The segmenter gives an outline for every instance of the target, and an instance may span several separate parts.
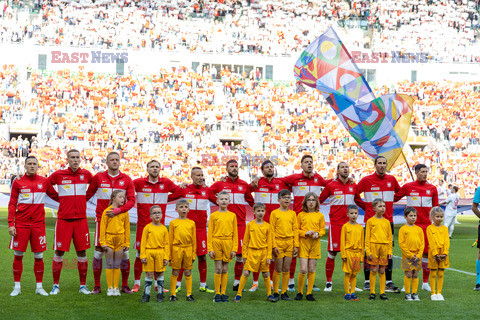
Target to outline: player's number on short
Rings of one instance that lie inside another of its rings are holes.
[[[40,245],[45,245],[46,243],[46,236],[40,236],[39,239]]]
[[[206,248],[207,247],[206,244],[205,240],[203,240],[202,243],[203,248]]]
[[[87,243],[89,240],[89,233],[87,233],[85,235]]]

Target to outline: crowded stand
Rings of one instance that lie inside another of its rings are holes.
[[[315,168],[323,177],[334,178],[336,162],[347,161],[350,165],[353,178],[359,180],[372,171],[371,161],[344,129],[338,130],[340,123],[333,111],[317,92],[298,93],[293,83],[281,85],[255,79],[253,73],[246,78],[227,69],[220,70],[222,83],[214,83],[209,73],[201,75],[186,67],[165,69],[154,75],[108,76],[85,70],[75,73],[65,70],[50,74],[32,73],[29,79],[19,79],[16,66],[3,65],[0,74],[0,102],[3,120],[11,125],[21,123],[38,124],[39,134],[30,138],[14,135],[10,141],[2,140],[0,177],[6,179],[21,172],[22,160],[29,153],[37,155],[41,162],[40,174],[47,175],[65,165],[64,154],[73,147],[81,150],[86,160],[84,168],[96,173],[105,169],[104,158],[109,151],[119,150],[123,158],[122,171],[134,178],[145,176],[145,162],[157,158],[162,165],[162,174],[179,183],[188,180],[190,167],[204,166],[208,184],[218,180],[224,173],[225,158],[236,157],[240,163],[240,176],[248,181],[260,173],[259,166],[266,157],[275,158],[277,174],[283,176],[300,171],[300,159],[304,153],[316,156]],[[417,97],[411,124],[417,134],[429,137],[432,144],[422,149],[417,148],[406,154],[409,164],[423,163],[431,168],[433,183],[440,179],[459,186],[462,197],[471,197],[475,190],[475,176],[479,155],[477,121],[479,94],[472,89],[479,83],[441,82],[398,82],[394,90]],[[401,184],[411,180],[408,170],[402,165],[391,170]],[[20,88],[26,88],[26,94],[21,94]],[[384,88],[377,88],[375,92],[383,92]],[[233,139],[231,134],[235,134],[241,139]]]
[[[478,1],[421,1],[415,0],[393,1],[367,1],[363,0],[347,1],[336,0],[328,1],[307,1],[293,0],[271,1],[218,1],[91,1],[73,2],[40,1],[39,14],[33,19],[15,13],[15,9],[8,6],[6,1],[0,1],[0,43],[28,43],[36,45],[51,45],[119,49],[158,50],[203,53],[246,54],[286,56],[299,54],[312,40],[311,30],[323,30],[330,26],[346,27],[341,37],[351,50],[366,49],[391,55],[391,51],[427,53],[431,60],[442,62],[474,62],[480,60],[477,38],[478,20]]]

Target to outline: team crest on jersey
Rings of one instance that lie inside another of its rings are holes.
[[[426,192],[429,196],[431,192],[431,190],[426,190]]]
[[[201,192],[202,196],[206,196],[206,192],[204,191]]]
[[[333,243],[333,247],[336,248],[338,247],[338,243]]]
[[[275,185],[276,190],[279,190],[280,188],[280,186],[279,185]]]
[[[392,182],[387,182],[387,187],[391,188],[390,187],[392,186],[391,183]]]
[[[120,186],[124,186],[125,182],[123,181],[119,181],[119,184]]]
[[[162,191],[164,189],[164,185],[162,184],[160,184],[159,187]]]
[[[42,189],[43,188],[43,184],[39,184],[37,185],[39,189]]]
[[[84,175],[82,174],[79,175],[80,180],[84,180]]]
[[[18,241],[14,241],[13,243],[13,247],[18,247],[19,243]]]
[[[353,192],[354,191],[352,187],[349,187],[349,192]]]
[[[317,183],[318,183],[318,178],[314,178],[314,182]]]
[[[239,186],[238,188],[240,192],[241,191],[243,190],[243,186]]]
[[[62,247],[62,242],[57,242],[57,247],[60,248]]]

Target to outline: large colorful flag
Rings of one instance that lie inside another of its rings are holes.
[[[303,84],[317,89],[322,93],[337,115],[342,123],[363,150],[372,158],[379,156],[384,156],[388,159],[389,169],[395,164],[402,164],[396,161],[401,153],[408,134],[412,112],[413,97],[401,94],[389,94],[376,98],[362,74],[334,30],[330,27],[327,31],[308,46],[297,61],[294,69],[294,73],[298,84]]]
[[[384,156],[388,162],[388,170],[394,166],[404,163],[404,161],[395,161],[399,158],[405,142],[407,138],[411,121],[413,98],[407,95],[401,94],[387,94],[375,99],[369,103],[359,104],[353,104],[342,95],[333,92],[327,99],[327,101],[335,112],[343,125],[349,132],[366,154],[373,158],[380,156]]]
[[[367,82],[353,60],[345,47],[331,26],[325,33],[320,36],[306,48],[297,61],[294,70],[297,83],[301,83],[316,89],[323,93],[325,97],[332,93],[338,93],[343,95],[348,99],[355,103],[364,103],[372,101],[375,97]]]

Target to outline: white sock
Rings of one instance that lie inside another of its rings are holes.
[[[234,286],[239,285],[239,283],[240,281],[235,279],[234,282]]]
[[[327,284],[332,284],[332,282],[327,282]]]
[[[270,283],[272,287],[273,285],[273,281],[271,279]]]
[[[38,289],[42,289],[43,287],[42,282],[37,282],[36,285],[37,290]]]
[[[254,281],[253,284],[256,285],[254,284],[258,285],[258,281]]]
[[[392,283],[392,281],[386,281],[386,285],[388,285]]]
[[[201,282],[200,284],[200,288],[205,288],[206,286],[206,282]]]
[[[159,277],[158,275],[157,280],[164,280],[164,276],[162,275],[160,276]]]
[[[140,285],[141,284],[140,280],[135,280],[134,284],[136,285]]]
[[[289,285],[295,285],[295,280],[293,279],[289,279]]]
[[[20,282],[15,282],[14,284],[14,288],[17,289],[17,288],[20,289],[21,287]]]
[[[177,281],[177,282],[176,286],[181,287],[182,283],[181,281]]]
[[[365,283],[369,283],[370,281],[369,280],[365,280]]]

